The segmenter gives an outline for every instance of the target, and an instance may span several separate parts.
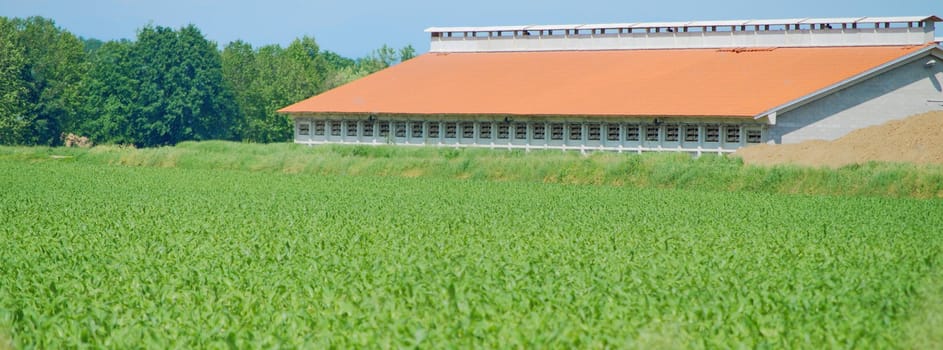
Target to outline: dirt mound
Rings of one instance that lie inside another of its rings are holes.
[[[735,155],[741,157],[745,163],[758,165],[793,164],[811,166],[820,166],[839,167],[845,165],[873,161],[896,162],[906,162],[920,164],[943,164],[943,111],[935,111],[856,130],[834,141],[809,141],[796,144],[774,145],[765,144],[747,147],[737,151]]]

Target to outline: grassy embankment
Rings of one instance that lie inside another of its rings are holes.
[[[896,197],[943,198],[943,167],[873,162],[834,169],[791,166],[762,167],[744,165],[738,158],[710,155],[694,158],[684,154],[641,154],[593,153],[585,156],[576,152],[536,151],[532,152],[476,149],[351,146],[332,146],[310,147],[293,144],[244,144],[218,141],[181,143],[175,147],[136,149],[111,146],[100,146],[88,149],[0,147],[0,158],[34,161],[72,161],[133,166],[174,167],[188,169],[221,169],[296,173],[412,177],[606,185],[729,191],[841,195],[870,195]]]

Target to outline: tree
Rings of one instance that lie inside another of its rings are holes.
[[[333,75],[336,65],[353,64],[334,54],[322,52],[314,39],[309,36],[295,39],[286,49],[276,45],[263,46],[254,51],[249,44],[241,42],[230,43],[223,51],[223,69],[227,84],[234,89],[236,102],[243,120],[239,128],[242,139],[254,142],[282,142],[290,140],[293,128],[289,117],[275,112],[280,108],[325,90],[327,77]]]
[[[266,45],[257,50],[255,63],[256,79],[254,79],[246,92],[248,105],[244,109],[246,113],[247,127],[243,139],[254,142],[280,142],[288,140],[290,129],[286,127],[287,118],[274,112],[279,108],[284,97],[279,97],[290,93],[290,90],[297,87],[288,86],[290,77],[285,77],[286,74],[303,74],[297,68],[285,66],[286,61],[286,54],[284,49],[277,45]]]
[[[415,56],[415,49],[410,45],[405,46],[399,50],[397,56],[397,50],[385,44],[367,56],[362,58],[357,61],[357,70],[360,70],[353,76],[359,77],[371,74],[399,63],[411,59]]]
[[[369,55],[358,60],[358,66],[359,70],[366,72],[368,75],[391,66],[396,63],[396,50],[384,44],[383,46],[375,50]]]
[[[27,114],[25,100],[27,89],[21,75],[26,65],[22,47],[18,45],[16,38],[16,32],[14,24],[5,17],[0,17],[0,57],[0,144],[18,144],[23,142],[25,138],[24,132],[28,126]]]
[[[175,49],[178,55],[178,64],[170,67],[165,82],[174,82],[165,88],[165,95],[169,97],[164,117],[170,124],[170,145],[184,140],[232,139],[231,127],[235,120],[234,103],[231,91],[223,83],[221,60],[216,44],[206,39],[196,26],[190,25],[180,29],[176,34]]]
[[[415,57],[416,52],[415,48],[413,48],[411,44],[400,49],[399,54],[400,52],[399,60],[400,62],[404,62]]]
[[[253,83],[258,74],[255,61],[255,52],[251,45],[242,41],[233,41],[225,47],[221,55],[222,72],[224,83],[232,91],[235,105],[236,122],[232,127],[234,136],[241,139],[249,132],[248,115],[258,115],[257,109],[260,102],[252,91]]]
[[[224,82],[220,55],[214,43],[208,41],[196,27],[192,25],[175,30],[164,27],[145,27],[139,31],[137,41],[133,43],[107,43],[95,52],[96,67],[91,74],[90,90],[94,104],[90,109],[94,119],[84,124],[89,127],[103,131],[96,135],[96,142],[100,139],[144,146],[172,145],[186,140],[231,139],[237,114],[231,92]]]
[[[172,145],[185,140],[236,139],[258,142],[283,142],[291,139],[292,123],[288,117],[275,112],[282,107],[409,59],[416,53],[410,45],[397,50],[385,45],[364,58],[353,60],[320,48],[313,37],[300,37],[284,48],[277,45],[264,46],[257,49],[242,41],[231,42],[222,52],[193,25],[177,29],[149,26],[140,29],[135,41],[108,41],[80,38],[56,26],[52,20],[36,17],[11,20],[0,16],[0,144],[28,144],[59,145],[63,133],[73,132],[89,136],[97,143],[114,143],[150,146]]]
[[[92,38],[84,38],[80,37],[79,39],[82,41],[84,48],[87,53],[94,53],[101,48],[105,43],[100,40]]]
[[[138,113],[139,87],[139,82],[134,75],[134,67],[135,61],[133,57],[134,43],[126,40],[105,42],[91,57],[91,68],[89,72],[86,86],[87,102],[83,112],[84,118],[79,129],[80,133],[88,136],[97,143],[133,144],[137,142],[131,121],[132,116]]]
[[[75,129],[78,123],[78,114],[83,104],[82,84],[87,72],[87,66],[83,43],[72,34],[55,26],[54,21],[40,17],[32,17],[25,19],[14,19],[19,46],[23,48],[25,63],[21,72],[21,76],[27,90],[25,98],[27,120],[29,125],[24,136],[24,142],[30,144],[55,145],[61,143],[60,136],[63,132]]]
[[[356,61],[352,59],[342,56],[334,52],[326,50],[322,50],[321,55],[325,64],[327,65],[330,70],[334,70],[341,69],[348,67],[353,67],[356,65]]]
[[[256,142],[283,142],[291,139],[293,127],[290,118],[275,111],[290,104],[385,68],[414,56],[416,51],[409,45],[398,51],[385,44],[366,57],[355,61],[329,51],[322,51],[314,39],[310,37],[302,37],[295,40],[286,49],[276,45],[263,46],[255,50],[249,44],[239,41],[230,43],[222,52],[223,70],[227,85],[233,89],[240,116],[239,135],[245,140]]]
[[[327,73],[322,84],[323,90],[329,90],[347,83],[365,75],[358,69],[356,60],[344,57],[336,53],[329,51],[323,51],[322,54],[324,61],[328,68]]]

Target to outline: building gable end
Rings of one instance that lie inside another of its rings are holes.
[[[853,86],[860,82],[882,74],[920,59],[931,56],[939,60],[943,60],[943,47],[936,45],[929,45],[923,49],[910,53],[892,61],[878,66],[809,94],[770,109],[754,116],[754,119],[761,119],[765,118],[773,120],[779,115],[819,100],[830,95]]]

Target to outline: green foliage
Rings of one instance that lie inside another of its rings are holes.
[[[384,44],[383,46],[375,50],[369,56],[362,59],[358,62],[362,70],[371,73],[384,69],[391,66],[396,63],[396,50]]]
[[[61,144],[60,135],[64,132],[70,132],[76,129],[80,111],[85,102],[82,86],[87,70],[87,65],[83,42],[69,32],[57,27],[53,21],[40,17],[31,17],[24,19],[13,19],[16,40],[25,61],[20,73],[21,83],[26,87],[26,93],[21,103],[25,105],[25,110],[21,117],[27,124],[19,141],[27,144],[42,145],[52,145]]]
[[[104,146],[86,150],[69,150],[66,154],[91,163],[142,166],[180,167],[190,169],[227,169],[258,170],[293,173],[420,177],[444,179],[460,179],[627,186],[633,187],[690,189],[704,191],[740,191],[764,193],[933,198],[943,198],[943,167],[936,165],[919,166],[910,164],[872,163],[853,168],[834,169],[822,168],[746,166],[738,157],[707,155],[696,158],[676,153],[621,154],[600,152],[584,155],[574,152],[548,151],[514,152],[500,150],[453,148],[346,145],[330,145],[311,147],[297,144],[279,143],[265,145],[219,141],[204,142],[183,142],[174,147],[143,149]],[[48,161],[55,152],[47,148],[20,148],[0,147],[0,158]]]
[[[415,48],[412,47],[412,45],[407,45],[399,50],[399,60],[400,62],[404,62],[415,57],[416,56],[416,52]]]
[[[26,137],[25,132],[29,125],[26,101],[27,87],[21,75],[26,66],[23,49],[16,40],[16,29],[14,23],[4,17],[0,17],[0,57],[0,144],[19,144],[24,143]]]
[[[360,70],[356,60],[344,57],[330,51],[323,51],[322,54],[328,67],[328,73],[323,82],[323,90],[329,90],[365,76],[369,73]]]
[[[238,132],[242,140],[254,142],[282,142],[290,140],[292,133],[292,124],[287,116],[276,113],[278,109],[323,91],[323,84],[332,70],[332,64],[344,64],[343,60],[332,54],[323,54],[313,38],[303,37],[294,41],[285,49],[275,45],[265,46],[255,50],[249,44],[239,41],[228,44],[222,53],[223,71],[224,77],[235,93],[235,100],[242,117],[242,122]]]
[[[138,33],[138,40],[131,46],[129,77],[133,77],[137,85],[138,93],[135,97],[130,115],[130,122],[133,126],[131,138],[134,144],[146,146],[170,145],[187,140],[220,139],[230,138],[229,127],[235,122],[232,98],[228,89],[224,87],[220,58],[214,44],[205,39],[198,29],[191,25],[177,31],[163,27],[146,27]]]
[[[28,90],[22,100],[27,109],[17,118],[4,117],[3,121],[20,120],[27,125],[18,140],[0,140],[4,143],[59,144],[61,133],[72,132],[88,135],[96,142],[135,144],[141,146],[169,145],[185,140],[233,139],[232,126],[237,121],[230,91],[224,87],[218,50],[193,25],[176,30],[160,27],[145,27],[138,34],[136,42],[122,41],[103,43],[94,39],[80,40],[67,31],[57,28],[51,20],[32,17],[24,20],[14,19],[17,39],[26,63],[22,67],[20,80]]]
[[[105,43],[103,41],[93,38],[83,38],[79,37],[83,44],[84,50],[88,53],[93,54],[99,50]]]
[[[902,325],[903,339],[901,348],[914,349],[943,349],[943,311],[943,270],[938,265],[927,274],[916,289],[918,301],[913,313],[906,324]]]
[[[398,51],[390,46],[384,45],[377,49],[367,56],[358,60],[357,64],[362,75],[368,75],[415,57],[415,49],[410,45],[405,46]]]
[[[92,63],[87,82],[88,103],[85,107],[85,114],[89,117],[84,120],[80,128],[80,134],[87,135],[97,143],[129,144],[140,143],[136,137],[135,126],[132,122],[132,116],[138,111],[137,103],[140,99],[139,78],[133,74],[135,63],[134,43],[129,41],[109,41],[96,50],[90,59]]]
[[[129,144],[147,147],[173,145],[183,141],[221,139],[268,143],[288,141],[292,134],[292,124],[288,117],[276,112],[280,108],[367,75],[414,56],[416,51],[409,45],[398,51],[385,45],[366,58],[355,60],[321,49],[314,39],[306,36],[296,39],[287,47],[268,45],[256,49],[242,41],[232,42],[221,51],[193,25],[175,29],[158,26],[147,26],[139,30],[135,41],[103,41],[91,38],[78,38],[41,16],[24,19],[0,17],[0,122],[0,144],[61,145],[61,134],[72,133],[88,136],[96,143]]]
[[[236,134],[241,138],[246,134],[251,120],[260,116],[260,108],[257,95],[252,92],[254,80],[258,79],[255,52],[250,44],[242,41],[234,41],[225,46],[221,54],[221,64],[224,83],[233,93],[233,98],[238,122]]]
[[[941,261],[943,215],[942,201],[739,193],[420,178],[330,176],[218,170],[138,168],[89,164],[78,158],[39,162],[0,159],[0,269],[0,343],[7,332],[15,348],[143,347],[148,348],[758,348],[887,348],[909,344],[900,335],[926,315],[919,309],[940,300],[938,273]],[[151,149],[147,152],[201,151],[225,154],[241,145],[212,142]],[[282,144],[243,149],[273,155],[312,149]],[[463,149],[455,160],[484,154]],[[641,168],[652,159],[634,156]]]
[[[288,116],[277,113],[278,109],[385,68],[414,56],[415,51],[411,46],[403,47],[397,60],[397,50],[385,45],[366,58],[355,60],[345,58],[333,52],[321,50],[314,38],[306,36],[293,41],[286,49],[274,44],[254,49],[250,44],[240,41],[231,42],[222,52],[223,75],[227,84],[232,89],[241,120],[237,133],[243,141],[267,143],[288,141],[292,138],[293,126]]]

